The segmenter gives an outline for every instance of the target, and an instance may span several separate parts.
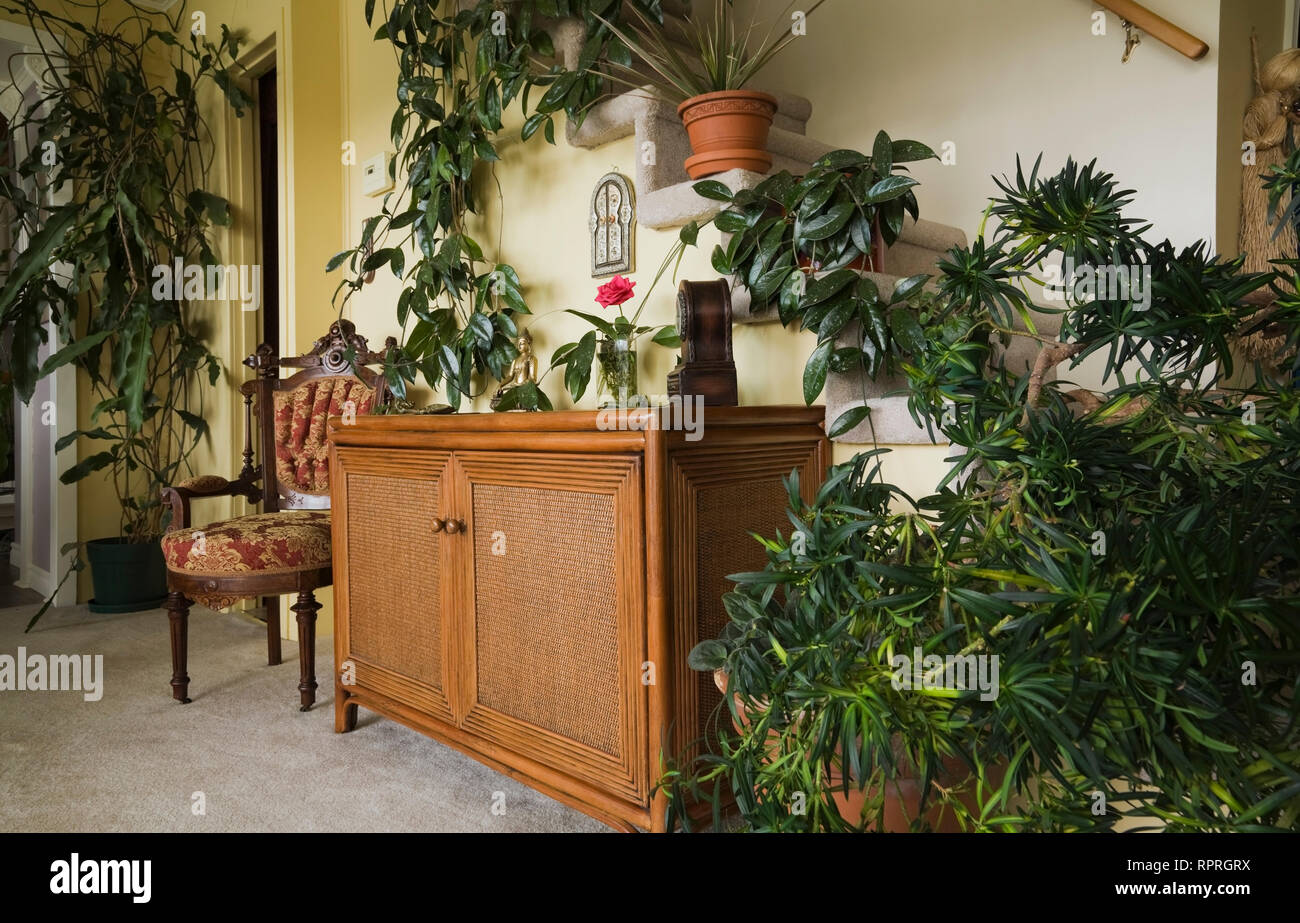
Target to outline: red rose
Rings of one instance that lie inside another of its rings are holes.
[[[597,303],[604,307],[619,306],[631,299],[634,294],[633,290],[636,283],[629,280],[624,277],[616,275],[611,281],[599,287],[596,296]]]

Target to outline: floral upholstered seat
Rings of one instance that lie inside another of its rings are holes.
[[[264,513],[211,523],[199,530],[185,529],[167,533],[161,541],[168,570],[198,577],[226,577],[244,574],[281,574],[318,569],[331,566],[331,528],[329,510],[307,510]],[[223,595],[204,597],[199,595],[194,600],[213,609],[227,608],[239,600],[240,596]]]

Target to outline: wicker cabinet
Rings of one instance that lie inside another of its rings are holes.
[[[334,549],[336,731],[352,730],[358,705],[398,720],[617,827],[663,828],[663,806],[650,796],[662,759],[688,748],[719,699],[711,684],[686,666],[686,655],[698,640],[716,636],[726,618],[721,605],[727,574],[761,567],[766,556],[749,532],[789,531],[782,478],[799,468],[804,494],[816,491],[829,455],[817,408],[709,408],[696,432],[672,431],[656,411],[361,417],[353,425],[331,420]]]

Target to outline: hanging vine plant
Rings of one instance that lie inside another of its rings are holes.
[[[379,271],[389,271],[404,285],[395,305],[402,343],[386,357],[384,375],[398,399],[421,378],[433,389],[444,385],[448,402],[455,407],[476,396],[474,375],[502,378],[516,356],[517,316],[530,313],[516,269],[490,256],[467,229],[469,216],[480,211],[472,185],[475,168],[498,159],[496,140],[503,128],[502,113],[518,100],[526,115],[521,135],[526,141],[540,131],[549,143],[555,142],[555,116],[561,112],[576,122],[605,91],[603,79],[591,67],[602,60],[630,63],[630,53],[598,17],[618,22],[626,4],[662,22],[661,0],[524,0],[514,3],[484,0],[465,10],[454,0],[399,0],[377,11],[375,0],[366,0],[365,17],[372,27],[383,14],[375,39],[392,43],[398,61],[397,105],[389,134],[397,154],[390,166],[390,177],[401,184],[384,198],[381,212],[365,220],[359,244],[332,257],[326,271],[348,268],[334,295],[339,310]],[[581,17],[588,25],[588,38],[575,71],[550,62],[555,50],[542,17]],[[533,388],[523,400],[524,406],[549,408],[545,395]],[[542,93],[530,109],[530,95]]]

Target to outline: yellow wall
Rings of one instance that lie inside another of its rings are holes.
[[[933,161],[915,167],[922,216],[976,234],[987,199],[997,191],[991,176],[1014,175],[1018,154],[1028,170],[1041,152],[1044,172],[1055,172],[1070,155],[1085,163],[1095,157],[1124,187],[1138,190],[1130,214],[1151,219],[1154,233],[1181,243],[1214,236],[1220,0],[1147,0],[1146,6],[1211,44],[1209,55],[1193,62],[1147,35],[1127,64],[1120,64],[1125,35],[1117,17],[1105,13],[1106,35],[1093,35],[1095,4],[1074,0],[1050,4],[1032,0],[965,3],[948,0],[872,0],[869,26],[861,4],[831,1],[809,18],[807,37],[794,42],[755,82],[808,96],[814,104],[808,133],[828,143],[868,150],[876,130],[925,142],[938,151],[946,141],[955,144],[956,163],[948,167]],[[1071,375],[1085,387],[1099,384],[1100,355]],[[782,8],[772,0],[758,0],[762,11]],[[816,66],[825,61],[836,61],[835,69]]]
[[[587,219],[591,190],[598,178],[613,169],[634,176],[634,140],[630,137],[593,151],[570,147],[561,136],[556,146],[547,145],[539,134],[527,143],[519,141],[520,114],[517,107],[508,113],[500,147],[501,161],[478,179],[484,216],[471,224],[471,232],[491,257],[500,238],[498,258],[518,269],[534,317],[527,321],[544,368],[556,347],[578,338],[590,328],[580,319],[560,312],[567,307],[599,312],[592,299],[599,281],[591,279]],[[359,3],[350,8],[345,35],[347,138],[356,142],[359,162],[388,148],[388,127],[393,111],[396,68],[391,47],[371,40]],[[736,326],[734,342],[741,401],[746,404],[801,403],[801,368],[816,342],[812,336],[784,330],[778,325]],[[398,333],[393,308],[400,285],[386,271],[352,300],[347,313],[372,340]],[[946,447],[909,447],[907,465],[892,466],[891,474],[905,489],[926,494],[942,474]],[[677,237],[677,231],[636,230],[636,270],[632,275],[642,293]],[[377,212],[381,199],[362,194],[359,167],[348,172],[348,246],[358,243],[364,218]],[[640,386],[645,393],[664,393],[666,375],[675,362],[675,352],[651,345],[641,353]],[[706,231],[683,261],[678,279],[715,278],[708,257],[719,235]],[[654,293],[642,319],[653,324],[673,323],[676,284],[665,276]],[[558,410],[572,405],[558,371],[542,384]],[[594,385],[576,406],[595,407]],[[836,460],[849,458],[856,449],[837,447]],[[475,410],[487,411],[487,394],[474,401]],[[416,402],[435,399],[419,391]]]
[[[1106,16],[1107,35],[1092,35],[1091,4],[1072,3],[1046,10],[1038,0],[1001,0],[996,4],[927,0],[872,0],[869,17],[861,4],[835,0],[813,15],[807,32],[756,83],[804,95],[814,102],[809,134],[828,143],[868,150],[877,130],[925,141],[937,149],[947,140],[957,144],[957,164],[918,166],[922,216],[963,228],[973,238],[987,197],[996,191],[989,176],[1013,171],[1017,153],[1031,160],[1044,151],[1044,170],[1060,167],[1068,153],[1087,160],[1095,156],[1125,184],[1141,190],[1133,209],[1153,219],[1156,232],[1183,242],[1215,235],[1219,0],[1153,0],[1149,6],[1211,43],[1210,56],[1193,63],[1148,36],[1127,66],[1119,63],[1124,37],[1117,18]],[[590,307],[595,283],[589,278],[586,214],[594,180],[611,169],[634,174],[632,138],[592,151],[545,145],[539,137],[526,144],[505,142],[496,171],[508,216],[502,224],[493,187],[483,184],[492,206],[478,238],[488,251],[501,233],[501,258],[516,265],[537,318],[531,323],[542,358],[586,329],[579,319],[546,313],[565,307]],[[361,160],[386,147],[395,69],[391,50],[370,40],[358,3],[346,23],[347,136],[356,141]],[[738,326],[734,332],[741,398],[746,403],[800,402],[800,371],[813,339],[773,326]],[[886,461],[886,476],[917,495],[927,493],[946,470],[947,447],[898,446]],[[350,310],[360,330],[395,333],[392,305],[399,287],[391,277],[358,295]],[[676,233],[637,229],[637,280],[646,285]],[[378,201],[361,194],[355,171],[348,184],[348,233],[352,244]],[[653,348],[643,357],[642,390],[658,391],[673,360],[666,349]],[[683,265],[682,278],[713,278],[706,256],[716,239],[706,233]],[[671,322],[674,284],[662,281],[647,315],[655,322]],[[554,376],[545,387],[558,408],[569,402]],[[835,459],[844,461],[860,447],[838,445]],[[784,9],[784,2],[760,0],[762,11]],[[516,111],[505,132],[510,139],[520,120]],[[1097,376],[1086,368],[1076,375],[1085,382]]]

